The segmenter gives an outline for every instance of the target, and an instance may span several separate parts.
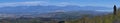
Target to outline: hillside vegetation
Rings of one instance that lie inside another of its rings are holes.
[[[120,10],[117,11],[117,16],[113,15],[112,13],[100,16],[94,16],[90,17],[92,16],[88,14],[83,14],[81,18],[76,17],[78,18],[77,19],[72,17],[67,17],[65,12],[65,14],[59,14],[57,15],[60,16],[62,15],[62,18],[57,18],[57,19],[51,18],[43,18],[39,17],[35,18],[27,18],[23,17],[14,19],[7,18],[3,19],[0,19],[0,23],[57,23],[61,20],[58,20],[60,19],[64,20],[65,22],[66,23],[120,23]],[[73,15],[71,16],[75,15],[74,16],[76,15],[77,17],[77,14],[72,14],[74,15],[67,13],[69,15]],[[63,18],[64,18],[65,19],[63,19]],[[66,18],[67,18],[67,19],[66,20]]]
[[[95,16],[92,18],[87,17],[90,15],[85,16],[80,19],[75,20],[71,21],[67,21],[66,23],[120,23],[120,8],[117,12],[117,16],[112,14],[108,14],[103,16]]]

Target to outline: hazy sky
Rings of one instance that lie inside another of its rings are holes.
[[[73,5],[86,6],[100,6],[113,7],[114,3],[115,4],[118,6],[120,6],[120,3],[117,2],[120,2],[120,0],[0,0],[0,4],[2,4],[6,5],[12,3],[19,3],[17,2],[21,3],[19,2],[25,3],[23,2],[28,2],[37,3],[35,2],[39,3],[37,2],[41,3],[45,3],[42,5],[62,5],[60,4],[65,5]]]
[[[41,5],[46,6],[51,5],[62,6],[71,5],[84,6],[100,6],[101,7],[102,6],[110,8],[112,8],[114,4],[118,6],[119,8],[120,6],[120,0],[0,0],[0,8],[8,6],[32,6]],[[107,11],[109,11],[108,9]],[[103,11],[104,11],[104,10],[103,9]],[[110,9],[110,11],[111,11],[111,10]]]

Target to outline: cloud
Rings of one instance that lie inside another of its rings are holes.
[[[42,1],[37,1],[35,2],[21,2],[17,5],[21,4],[22,5],[39,5],[48,4],[48,2]]]
[[[35,1],[33,2],[18,2],[6,3],[0,3],[0,7],[9,6],[31,6],[42,5],[48,5],[48,2],[44,1]]]
[[[65,12],[65,10],[56,10],[53,12]]]
[[[71,5],[84,6],[101,6],[112,7],[111,5],[113,4],[106,4],[102,5],[104,4],[94,3],[89,3],[85,2],[87,3],[81,2],[80,3],[74,2],[61,2],[63,1],[59,2],[52,2],[49,0],[47,0],[43,1],[45,0],[42,0],[38,1],[32,1],[20,2],[12,2],[4,3],[0,3],[0,7],[11,6],[34,6],[39,5],[46,6],[50,5],[63,6]]]
[[[52,5],[61,6],[74,5],[79,5],[75,3],[65,2],[59,2],[57,3],[44,1],[33,1],[31,2],[17,2],[5,3],[0,3],[0,7],[13,6],[11,7],[18,6],[33,6],[40,5],[45,6]]]
[[[61,2],[54,5],[59,6],[64,6],[71,5],[75,5],[79,6],[81,5],[77,3],[65,2]]]
[[[114,10],[97,10],[95,11],[106,12],[112,12]]]

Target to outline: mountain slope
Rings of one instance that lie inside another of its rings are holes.
[[[75,11],[82,10],[111,10],[111,8],[105,7],[100,7],[88,6],[83,7],[77,6],[71,6],[73,5],[67,6],[62,6],[64,7],[58,6],[42,6],[38,5],[40,6],[22,6],[10,7],[4,7],[0,8],[0,13],[46,13],[59,10],[69,11],[73,11],[77,10]]]

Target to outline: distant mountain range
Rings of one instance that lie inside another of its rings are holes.
[[[68,5],[68,6],[52,6],[52,5],[51,6],[40,6],[39,4],[38,6],[16,6],[16,7],[2,7],[0,8],[0,16],[3,16],[3,17],[9,17],[9,18],[12,17],[12,18],[19,18],[19,17],[44,17],[44,18],[67,18],[66,16],[69,16],[69,17],[79,17],[85,14],[89,14],[93,16],[94,15],[95,16],[95,15],[102,15],[102,14],[107,14],[108,12],[101,12],[101,11],[96,11],[96,10],[111,10],[112,8],[108,8],[108,7],[99,7],[99,6],[84,6],[84,7],[81,7],[81,6],[73,6],[73,5]],[[63,12],[61,13],[61,12]],[[60,13],[59,13],[60,12]],[[10,16],[10,17],[9,16]]]
[[[0,13],[16,13],[14,14],[20,13],[24,13],[22,14],[27,13],[34,13],[32,14],[39,13],[45,13],[57,11],[61,10],[66,11],[74,11],[87,10],[93,10],[91,11],[100,10],[111,10],[112,8],[105,7],[93,6],[85,6],[83,7],[70,5],[66,6],[51,6],[53,5],[49,6],[43,6],[37,5],[39,6],[21,6],[9,7],[1,7],[0,9]]]

